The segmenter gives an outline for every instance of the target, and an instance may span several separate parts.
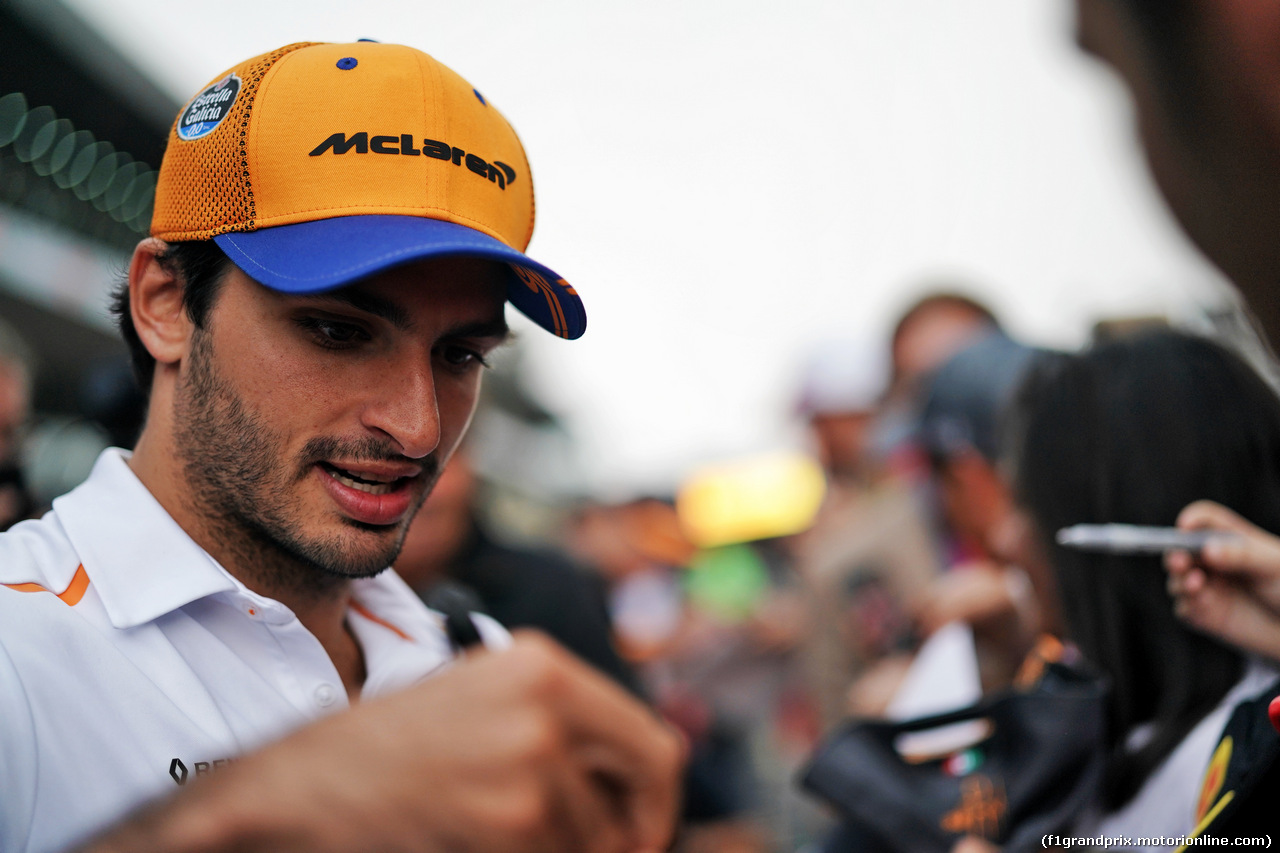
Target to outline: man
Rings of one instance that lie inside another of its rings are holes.
[[[57,850],[100,832],[93,850],[298,849],[660,850],[669,838],[680,748],[644,708],[543,638],[520,637],[505,651],[479,653],[432,680],[453,658],[440,623],[386,567],[394,560],[411,519],[469,424],[486,355],[505,338],[504,300],[563,338],[579,337],[586,325],[581,302],[564,280],[522,254],[534,224],[529,168],[515,132],[477,90],[422,52],[392,44],[294,44],[235,66],[197,95],[177,117],[160,171],[151,238],[138,245],[115,308],[151,400],[135,453],[105,452],[86,484],[59,500],[45,519],[19,526],[0,541],[0,849]],[[496,624],[480,624],[495,647],[512,643]]]
[[[916,301],[903,313],[892,330],[890,346],[891,375],[888,389],[879,409],[872,444],[876,451],[885,458],[887,467],[898,476],[910,479],[924,479],[927,475],[910,439],[916,413],[917,398],[927,377],[949,358],[973,342],[1001,328],[999,321],[985,305],[961,293],[942,290],[930,292]]]
[[[823,731],[834,729],[851,714],[867,716],[878,714],[887,703],[914,639],[909,613],[939,570],[933,537],[918,502],[900,478],[892,476],[873,446],[890,380],[890,354],[865,342],[857,345],[843,342],[816,350],[802,378],[798,409],[806,420],[827,479],[828,490],[812,527],[794,540],[796,571],[803,582],[811,623],[800,656]],[[909,322],[901,338],[910,340],[892,353],[917,355],[921,344]],[[893,363],[906,373],[916,369],[895,357]]]
[[[1014,393],[1039,354],[995,329],[945,361],[929,379],[923,393],[917,440],[929,459],[937,490],[942,518],[962,555],[930,588],[919,613],[921,627],[928,635],[952,621],[967,621],[974,629],[983,686],[988,691],[1010,685],[1042,628],[1039,615],[1054,613],[1050,602],[1035,602],[1032,590],[1041,591],[1045,584],[1031,585],[1021,566],[1014,565],[1010,544],[1019,523],[1009,486],[998,467],[1002,449],[999,444],[1000,423]]]
[[[1280,78],[1275,58],[1280,40],[1280,6],[1248,0],[1077,0],[1079,42],[1083,48],[1111,65],[1127,83],[1133,96],[1138,127],[1153,178],[1185,232],[1243,293],[1273,344],[1280,342],[1280,306],[1276,283],[1280,278],[1280,246],[1274,238],[1280,227],[1280,106],[1273,97]]]
[[[10,325],[0,320],[0,530],[4,530],[27,516],[31,512],[30,497],[25,486],[21,465],[21,438],[31,414],[32,376],[33,357],[27,345]]]
[[[891,336],[892,376],[890,394],[896,396],[913,393],[920,382],[946,360],[972,342],[1000,328],[1000,324],[989,308],[972,298],[960,293],[942,290],[929,293],[912,304],[897,321]]]

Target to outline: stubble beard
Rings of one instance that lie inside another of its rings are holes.
[[[284,458],[284,440],[251,411],[217,370],[208,331],[195,331],[186,382],[179,387],[174,406],[175,437],[192,507],[205,526],[207,535],[236,562],[241,578],[253,578],[266,588],[313,596],[326,594],[353,578],[371,577],[385,570],[398,557],[410,520],[430,489],[424,489],[403,523],[394,532],[345,519],[347,529],[309,537],[302,534],[304,512],[297,493],[317,461],[328,458],[362,461],[405,459],[374,438],[358,441],[321,437],[309,440],[295,461]],[[429,485],[433,485],[439,468],[434,456],[418,462]]]

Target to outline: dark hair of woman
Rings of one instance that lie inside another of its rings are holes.
[[[1052,566],[1066,631],[1087,659],[1110,677],[1108,735],[1111,757],[1102,794],[1102,807],[1114,811],[1129,802],[1152,772],[1242,677],[1244,661],[1241,653],[1184,625],[1174,616],[1160,557],[1118,556],[1068,550],[1054,543],[1055,531],[1080,522],[1173,525],[1180,510],[1197,498],[1218,501],[1268,530],[1280,530],[1280,399],[1238,356],[1207,340],[1165,330],[1099,345],[1078,355],[1059,355],[1042,361],[1024,381],[1009,414],[1006,444],[1018,502],[1028,513]],[[1142,724],[1150,724],[1150,738],[1133,750],[1126,739]]]

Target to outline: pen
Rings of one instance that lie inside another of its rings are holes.
[[[1172,550],[1200,551],[1210,539],[1235,539],[1235,534],[1217,530],[1182,530],[1171,527],[1143,526],[1124,524],[1079,524],[1058,530],[1056,541],[1063,546],[1083,550],[1117,554],[1159,554]]]

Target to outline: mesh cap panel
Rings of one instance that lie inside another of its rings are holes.
[[[228,114],[208,136],[192,141],[181,140],[176,133],[182,112],[172,127],[158,182],[151,234],[167,241],[205,240],[217,235],[255,229],[255,209],[252,179],[246,148],[249,127],[259,86],[271,68],[284,56],[314,43],[302,42],[289,45],[246,61],[227,72],[241,78],[240,91]]]

